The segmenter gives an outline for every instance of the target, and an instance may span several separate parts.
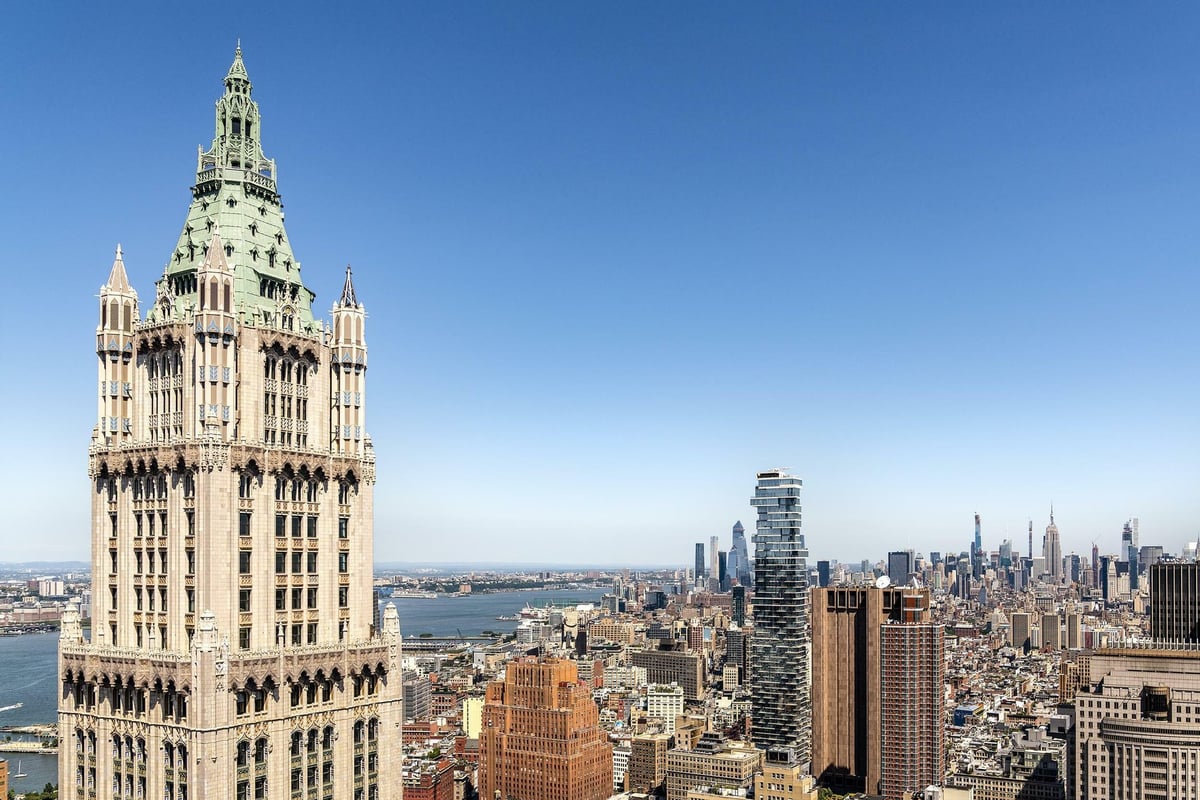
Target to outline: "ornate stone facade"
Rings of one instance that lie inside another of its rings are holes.
[[[92,492],[93,616],[88,640],[75,610],[65,614],[59,660],[60,787],[70,800],[188,799],[399,800],[401,793],[399,758],[402,691],[399,620],[389,605],[378,631],[372,585],[374,454],[365,429],[365,311],[357,299],[349,269],[330,325],[317,320],[286,234],[273,163],[262,156],[260,118],[239,48],[216,107],[216,132],[211,149],[201,152],[186,225],[157,285],[157,300],[143,319],[119,249],[100,295],[98,417],[87,460]]]

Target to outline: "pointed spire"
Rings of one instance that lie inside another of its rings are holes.
[[[219,219],[214,219],[210,241],[204,261],[203,268],[228,271],[229,267],[226,257],[225,246],[221,240]]]
[[[230,67],[226,77],[226,81],[233,79],[242,80],[249,83],[248,74],[244,65],[242,57],[242,50],[240,46],[240,37],[237,42],[234,59]]]
[[[359,306],[352,280],[352,275],[351,266],[348,264],[346,268],[346,276],[343,291],[338,306],[359,308]]]
[[[119,242],[116,247],[115,258],[106,284],[106,288],[114,291],[123,292],[132,292],[132,288],[128,280],[125,268],[123,262],[123,252]]]

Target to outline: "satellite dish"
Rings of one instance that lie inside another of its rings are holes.
[[[886,575],[883,575],[876,579],[875,584],[876,588],[882,589],[887,588],[891,585],[891,581],[890,577]]]

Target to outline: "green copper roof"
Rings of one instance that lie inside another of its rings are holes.
[[[276,163],[264,157],[261,147],[261,119],[257,104],[251,98],[251,86],[239,46],[224,82],[225,94],[216,102],[214,139],[209,149],[199,153],[193,196],[182,232],[157,285],[158,298],[147,319],[182,318],[188,308],[196,306],[195,277],[197,268],[202,265],[214,225],[219,225],[226,257],[235,275],[235,307],[244,322],[277,325],[281,315],[290,312],[301,331],[317,332],[321,325],[313,318],[312,305],[315,294],[301,283],[300,266],[285,230],[283,207],[276,185]]]

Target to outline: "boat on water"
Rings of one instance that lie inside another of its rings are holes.
[[[22,778],[27,777],[27,774],[23,772],[21,764],[22,762],[18,760],[16,771],[11,777],[16,778]]]
[[[0,712],[19,709],[23,707],[23,702],[19,702],[14,704],[2,707],[0,707]]]

